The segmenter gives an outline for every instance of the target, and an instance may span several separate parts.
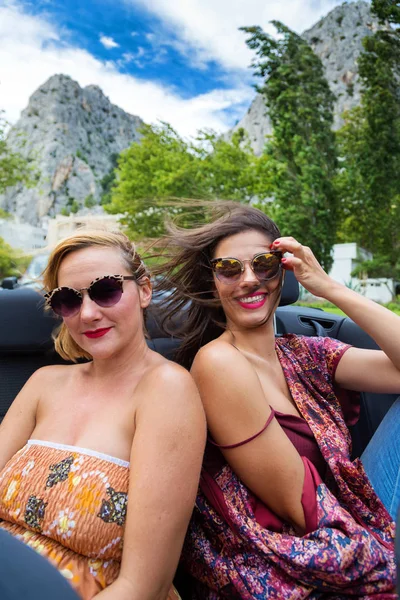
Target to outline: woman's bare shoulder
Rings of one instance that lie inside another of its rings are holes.
[[[34,389],[38,390],[40,392],[40,396],[49,389],[51,390],[60,389],[67,384],[70,379],[83,365],[49,365],[40,368],[33,373],[25,384],[25,388]]]
[[[137,431],[140,427],[142,432],[148,430],[153,432],[160,428],[173,439],[178,430],[182,434],[191,436],[198,441],[199,447],[203,448],[206,428],[204,410],[197,387],[190,373],[182,367],[170,361],[166,361],[157,365],[144,376],[135,391],[136,417]]]
[[[208,343],[199,350],[194,360],[191,371],[193,375],[194,375],[205,370],[210,371],[218,370],[229,364],[231,370],[233,365],[237,368],[248,368],[249,364],[245,357],[227,340],[222,338],[219,338]]]
[[[156,365],[145,374],[140,386],[141,390],[146,389],[152,395],[158,395],[161,389],[165,394],[172,392],[180,396],[186,391],[191,392],[196,388],[192,377],[188,371],[176,363],[166,360]]]
[[[190,399],[196,402],[198,398],[197,389],[192,376],[187,370],[178,364],[168,360],[164,360],[150,368],[142,379],[138,387],[138,391],[141,395],[145,394],[148,398],[159,399],[167,399],[175,398],[177,402],[182,400],[186,402]]]

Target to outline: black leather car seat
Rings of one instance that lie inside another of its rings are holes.
[[[12,290],[2,289],[0,293],[0,422],[4,416],[13,400],[32,373],[40,367],[50,364],[59,364],[65,362],[55,353],[51,336],[53,330],[58,323],[51,313],[43,310],[44,299],[35,289],[22,287]]]

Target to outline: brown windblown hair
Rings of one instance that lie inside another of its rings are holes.
[[[128,270],[135,276],[137,284],[141,285],[149,274],[141,258],[135,249],[134,245],[127,236],[120,232],[82,228],[70,236],[61,241],[54,249],[51,254],[46,268],[43,273],[43,283],[45,291],[50,291],[58,286],[58,275],[61,263],[66,256],[77,250],[97,246],[115,248],[119,250]],[[92,359],[91,355],[81,348],[71,337],[66,326],[64,322],[54,335],[55,349],[63,359],[75,362],[79,359]]]
[[[156,290],[160,293],[166,293],[167,299],[164,309],[163,326],[166,331],[183,339],[176,356],[177,360],[189,368],[199,348],[222,333],[227,322],[219,301],[215,298],[213,276],[210,263],[215,248],[222,239],[252,229],[262,232],[270,238],[271,242],[280,236],[280,231],[274,222],[259,209],[232,201],[208,201],[201,203],[210,219],[210,223],[189,229],[181,227],[171,221],[166,222],[167,234],[161,241],[162,252],[167,261],[153,270],[157,276]],[[177,326],[173,315],[184,314]],[[197,202],[193,205],[198,209],[201,204]]]

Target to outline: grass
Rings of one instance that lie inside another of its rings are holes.
[[[339,315],[346,316],[345,313],[334,305],[328,302],[313,302],[309,303],[300,301],[295,305],[311,308],[318,308],[323,310],[329,312]],[[384,306],[396,314],[400,316],[400,303],[391,302],[385,305]]]
[[[331,303],[315,302],[311,302],[311,303],[299,301],[295,303],[295,305],[300,306],[308,307],[309,308],[316,308],[339,315],[346,316],[345,313]]]

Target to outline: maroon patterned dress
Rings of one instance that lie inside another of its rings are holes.
[[[312,338],[289,335],[276,339],[276,351],[291,393],[300,413],[314,436],[325,464],[321,478],[321,465],[316,466],[307,456],[302,455],[308,486],[308,500],[302,499],[308,521],[306,535],[298,537],[290,525],[283,523],[249,491],[224,460],[219,450],[208,445],[196,505],[185,544],[183,556],[184,564],[196,581],[195,597],[203,600],[236,599],[254,600],[277,599],[294,600],[328,598],[337,600],[345,598],[395,600],[394,523],[374,491],[359,459],[351,460],[351,438],[345,420],[341,403],[333,386],[333,375],[339,361],[348,346],[330,338]],[[313,496],[310,501],[310,484]]]

